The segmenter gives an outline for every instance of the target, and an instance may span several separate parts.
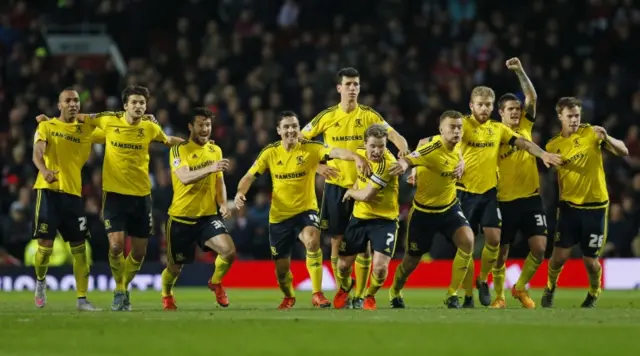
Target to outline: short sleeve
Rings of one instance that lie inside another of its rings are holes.
[[[504,144],[507,144],[512,145],[517,138],[518,136],[512,129],[505,125],[500,123],[499,125],[501,137],[500,138],[500,142]]]
[[[156,124],[152,124],[155,132],[154,131],[153,140],[156,141],[163,143],[167,143],[168,142],[168,138],[160,126]]]
[[[305,145],[305,149],[310,152],[315,159],[315,163],[319,163],[319,162],[327,160],[332,149],[332,148],[327,145],[320,142],[314,141],[308,141]]]
[[[110,118],[119,116],[117,115],[119,114],[115,112],[105,111],[107,112],[102,112],[98,113],[88,114],[88,118],[85,120],[91,125],[97,127],[103,130],[105,129],[107,125]]]
[[[404,157],[410,164],[412,166],[428,166],[433,155],[429,155],[443,145],[439,140],[435,142],[430,142],[417,148],[415,151]]]
[[[368,113],[369,121],[367,127],[374,124],[379,124],[384,126],[387,132],[388,133],[392,131],[393,131],[393,129],[384,119],[381,114],[374,110],[370,108],[368,109]]]
[[[180,152],[180,149],[181,145],[176,145],[170,148],[170,164],[172,172],[183,166],[187,165],[187,164],[186,160],[183,160],[183,158]]]
[[[589,125],[585,127],[585,130],[589,139],[594,141],[593,142],[598,146],[602,146],[603,142],[603,140],[599,138],[596,132],[593,127],[594,126]]]
[[[35,144],[39,141],[41,141],[48,142],[49,136],[49,128],[47,124],[40,123],[38,126],[34,135],[34,144]]]
[[[262,175],[269,167],[269,157],[271,154],[272,147],[267,147],[261,151],[253,164],[249,169],[248,173],[255,176]]]
[[[304,138],[310,140],[318,136],[324,132],[326,128],[326,120],[323,120],[330,111],[330,108],[321,112],[312,119],[301,131]]]
[[[102,129],[96,128],[92,131],[90,138],[91,142],[95,144],[105,144],[106,140],[106,136],[105,132]]]

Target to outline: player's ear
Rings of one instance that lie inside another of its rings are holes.
[[[337,84],[336,86],[336,90],[339,94],[340,92],[341,84]]]

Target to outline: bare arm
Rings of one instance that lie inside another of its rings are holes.
[[[604,141],[605,143],[605,149],[606,149],[614,154],[618,156],[626,156],[630,155],[628,149],[623,141],[619,140],[608,135]]]
[[[544,150],[534,143],[521,137],[517,137],[514,142],[513,144],[519,148],[525,150],[532,155],[541,158],[545,152]]]
[[[221,207],[221,206],[226,205],[227,199],[227,191],[225,183],[223,177],[217,177],[216,180],[216,201],[217,205]]]
[[[250,174],[245,174],[238,184],[237,191],[238,194],[246,195],[249,190],[254,182],[255,182],[256,178],[254,175]]]
[[[510,58],[506,63],[507,67],[514,72],[517,76],[522,90],[525,96],[525,105],[524,107],[527,113],[528,113],[535,118],[536,112],[537,94],[533,85],[523,68],[521,63],[518,58]]]
[[[174,136],[167,136],[167,140],[165,144],[165,145],[170,147],[181,143],[184,142],[184,139]]]
[[[228,160],[224,159],[217,161],[211,165],[198,169],[194,170],[190,170],[188,166],[184,166],[177,168],[174,172],[177,178],[185,185],[189,185],[193,184],[210,175],[210,174],[225,170],[228,166]]]
[[[389,140],[396,146],[399,152],[399,157],[403,157],[405,155],[409,153],[409,148],[407,140],[395,130],[391,130],[388,135]]]
[[[39,171],[43,171],[47,170],[47,168],[44,159],[44,155],[46,151],[47,143],[46,141],[38,141],[34,146],[32,159],[36,167]]]
[[[361,156],[349,150],[341,148],[332,148],[329,154],[329,158],[339,159],[349,161],[355,161],[358,171],[362,173],[363,175],[368,176],[371,174],[371,169],[368,161]]]
[[[373,200],[376,196],[379,190],[380,189],[374,188],[370,182],[365,188],[361,189],[355,189],[353,188],[348,190],[347,195],[355,200],[359,201],[363,201],[367,202]]]

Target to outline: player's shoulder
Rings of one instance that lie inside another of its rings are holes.
[[[222,150],[221,147],[216,144],[212,142],[208,142],[205,146],[206,149],[211,153],[215,153],[222,154]]]
[[[593,126],[587,123],[582,123],[584,124],[580,124],[577,132],[579,135],[584,136],[591,134],[594,131]]]
[[[305,128],[311,128],[317,126],[321,121],[324,122],[335,119],[336,115],[335,114],[340,111],[338,111],[339,106],[340,105],[336,104],[325,109],[318,113]]]
[[[419,147],[417,151],[419,155],[423,156],[436,151],[443,147],[443,144],[442,139],[440,135],[436,135],[429,138],[428,142]]]
[[[366,156],[366,149],[364,145],[357,147],[355,151],[358,154],[364,156]]]
[[[360,104],[359,105],[359,109],[364,113],[362,114],[373,116],[373,117],[382,119],[383,118],[381,114],[371,107],[366,105]]]
[[[261,157],[264,155],[270,155],[275,150],[282,145],[282,142],[281,141],[277,141],[266,145],[263,148],[259,153],[257,157]]]
[[[175,157],[179,157],[181,152],[187,152],[189,145],[188,147],[189,140],[184,141],[172,146],[170,150],[172,155]]]
[[[304,138],[300,140],[300,143],[304,146],[316,147],[317,146],[321,147],[325,147],[327,146],[323,143],[319,141],[306,139],[304,139]]]
[[[125,112],[123,111],[105,111],[94,114],[93,117],[99,119],[118,119],[122,118],[125,114]]]
[[[389,164],[396,162],[397,160],[396,158],[391,151],[387,148],[388,149],[385,149],[384,155],[383,157],[385,161]]]
[[[546,144],[545,147],[547,151],[551,151],[551,148],[554,148],[563,142],[564,138],[561,134],[561,132],[557,134],[549,139]]]

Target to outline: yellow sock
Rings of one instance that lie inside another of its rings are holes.
[[[457,295],[457,290],[466,276],[471,260],[471,254],[465,252],[459,249],[458,248],[453,261],[452,267],[452,271],[451,282],[447,294],[448,296]]]
[[[484,247],[482,251],[481,262],[481,268],[479,276],[479,280],[485,282],[487,281],[489,273],[490,273],[496,262],[499,254],[500,246],[492,246],[485,243]]]
[[[595,297],[599,296],[601,292],[602,267],[598,261],[598,263],[599,268],[596,273],[588,273],[589,277],[589,288],[588,293]]]
[[[291,271],[289,270],[282,280],[278,280],[278,283],[279,287],[286,297],[295,297],[295,294],[293,286],[293,275]]]
[[[385,275],[380,277],[373,275],[371,276],[371,280],[370,285],[366,293],[367,296],[375,296],[384,283],[386,279],[386,273]]]
[[[307,268],[312,284],[312,293],[321,292],[322,288],[322,284],[323,270],[322,261],[323,259],[322,250],[318,249],[316,252],[306,251],[306,264]]]
[[[501,266],[497,267],[497,266],[492,269],[493,279],[494,283],[494,287],[496,294],[496,299],[505,299],[504,290],[505,281],[506,277],[506,263]]]
[[[404,269],[401,262],[396,269],[394,276],[393,282],[391,288],[389,289],[389,293],[391,298],[402,297],[402,291],[408,279],[408,275]]]
[[[537,271],[542,261],[539,260],[530,253],[529,253],[523,265],[522,271],[515,285],[515,290],[526,290],[526,284],[530,281]]]
[[[229,270],[231,266],[229,262],[219,255],[216,258],[214,265],[215,267],[213,274],[211,278],[211,284],[218,284],[222,283],[223,278]]]
[[[162,286],[162,297],[171,296],[173,295],[173,288],[177,280],[178,276],[174,276],[166,267],[161,274]]]
[[[115,290],[121,292],[125,292],[124,279],[125,261],[123,252],[116,256],[112,255],[110,251],[108,256],[113,278],[114,278],[116,286]]]
[[[37,250],[34,258],[34,262],[35,272],[37,279],[41,281],[45,279],[47,273],[49,260],[51,255],[53,251],[53,248],[38,245],[38,249]]]
[[[347,291],[351,289],[353,281],[351,277],[352,269],[350,269],[345,273],[343,275],[339,269],[337,269],[337,281],[339,285],[339,287]]]
[[[331,261],[332,271],[335,279],[336,278],[337,280],[338,270],[337,265],[339,258],[338,256],[333,256],[331,257]]]
[[[355,297],[363,298],[369,277],[371,269],[371,257],[363,257],[357,256],[355,262],[355,276],[356,284],[355,293]]]
[[[128,290],[127,289],[130,283],[134,278],[138,271],[139,271],[144,260],[144,258],[140,261],[136,261],[130,253],[125,260],[124,277],[124,290]]]
[[[552,289],[556,287],[559,277],[560,274],[562,270],[562,267],[561,267],[557,269],[553,269],[549,263],[548,272],[548,277],[547,288]]]
[[[465,296],[470,297],[474,296],[473,295],[474,286],[475,268],[475,264],[473,258],[470,258],[470,262],[465,276],[462,283],[462,286],[465,291]]]
[[[76,283],[76,290],[77,298],[86,298],[88,289],[89,275],[89,267],[87,259],[86,251],[86,247],[84,243],[82,245],[76,246],[71,247],[71,250],[73,258],[73,271]]]

